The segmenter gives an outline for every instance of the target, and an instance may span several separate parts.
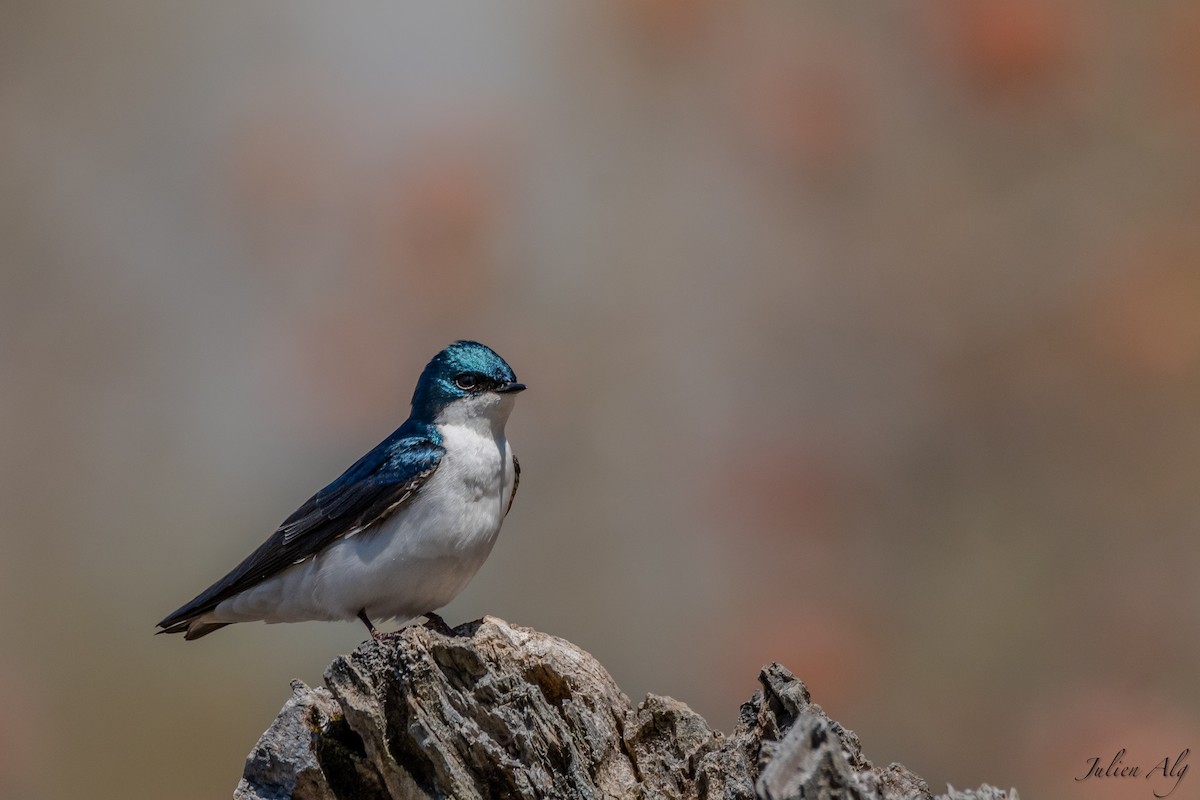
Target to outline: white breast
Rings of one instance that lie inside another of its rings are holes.
[[[248,621],[287,622],[309,620],[353,619],[362,608],[373,621],[391,618],[411,619],[446,605],[464,588],[491,552],[512,495],[515,479],[514,457],[503,434],[503,423],[460,416],[438,423],[445,453],[437,468],[410,503],[379,524],[333,544],[313,558],[293,566],[261,584],[221,603],[212,615],[213,621]]]

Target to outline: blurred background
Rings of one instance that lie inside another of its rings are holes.
[[[736,4],[655,0],[584,3],[267,4],[7,1],[0,9],[0,797],[229,797],[251,747],[289,695],[288,679],[319,683],[325,665],[363,640],[360,624],[238,625],[196,643],[152,635],[154,623],[229,570],[301,502],[403,421],[420,367],[451,339],[475,337],[495,347],[528,385],[508,428],[525,470],[520,496],[489,563],[444,615],[454,624],[488,613],[563,636],[595,654],[630,695],[672,694],[729,731],[763,664],[777,659],[800,676],[831,715],[856,731],[875,762],[902,761],[939,788],[992,782],[1034,797],[1143,797],[1146,785],[1075,783],[1092,757],[1147,764],[1200,745],[1200,593],[1193,578],[1200,559],[1200,18],[1194,4],[1042,0]]]

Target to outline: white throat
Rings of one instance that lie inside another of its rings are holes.
[[[451,427],[465,429],[477,434],[490,436],[498,440],[504,439],[504,427],[515,405],[515,394],[498,394],[490,392],[458,399],[449,404],[439,412],[434,421],[435,425],[440,429]]]

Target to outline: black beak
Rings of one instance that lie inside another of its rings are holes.
[[[517,393],[525,390],[526,386],[522,383],[513,381],[502,384],[494,390],[498,393]]]

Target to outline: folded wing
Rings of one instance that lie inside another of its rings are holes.
[[[282,523],[272,536],[227,575],[158,624],[163,633],[185,632],[193,620],[212,611],[223,601],[262,582],[290,566],[312,557],[338,539],[362,532],[408,504],[437,468],[444,451],[435,440],[436,434],[407,432],[405,425],[344,472],[341,476],[313,496]]]

